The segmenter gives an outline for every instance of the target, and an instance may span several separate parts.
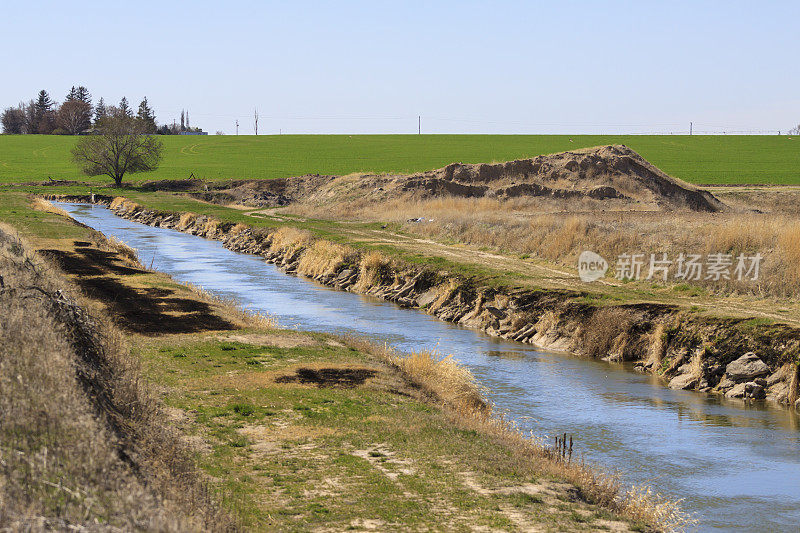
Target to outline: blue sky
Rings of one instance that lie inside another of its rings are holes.
[[[157,2],[4,2],[2,7],[0,107],[31,99],[43,87],[61,101],[71,85],[85,84],[96,98],[116,103],[124,95],[136,105],[146,94],[161,122],[171,122],[186,107],[194,125],[231,134],[238,117],[241,134],[253,133],[253,108],[260,110],[259,133],[414,133],[421,114],[423,133],[622,133],[684,131],[693,120],[698,131],[785,130],[800,122],[800,2],[569,2],[371,1],[303,2],[168,2]]]

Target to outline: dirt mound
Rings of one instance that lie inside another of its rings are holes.
[[[710,212],[721,211],[727,207],[710,193],[668,175],[624,145],[613,145],[539,156],[529,159],[489,164],[470,164],[454,163],[439,169],[411,175],[364,175],[332,176],[310,175],[270,180],[231,181],[223,183],[198,183],[185,180],[178,184],[150,183],[145,186],[174,190],[183,190],[202,200],[224,204],[240,204],[258,207],[278,207],[297,202],[319,204],[356,200],[362,203],[401,199],[425,199],[437,197],[498,198],[536,197],[558,199],[585,199],[644,210],[688,210]]]
[[[145,182],[141,185],[141,189],[147,191],[162,191],[183,192],[203,188],[203,180],[195,178],[188,178],[190,179],[168,180],[163,180],[149,181]]]
[[[407,178],[402,187],[405,191],[415,190],[427,195],[447,195],[473,197],[506,197],[535,196],[559,198],[589,198],[597,200],[622,200],[649,205],[659,209],[688,209],[696,211],[718,211],[724,208],[723,204],[711,194],[670,176],[651,164],[634,151],[622,144],[539,156],[535,158],[492,164],[451,164],[443,168]]]

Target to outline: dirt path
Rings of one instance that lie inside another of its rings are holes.
[[[201,154],[197,151],[197,147],[200,145],[198,144],[194,144],[190,145],[184,146],[179,149],[180,153],[184,155],[199,155]]]

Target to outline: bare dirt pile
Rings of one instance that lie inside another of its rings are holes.
[[[721,210],[724,206],[712,195],[668,175],[647,161],[634,151],[622,144],[539,156],[535,158],[502,163],[466,165],[455,163],[441,169],[410,177],[402,187],[406,190],[415,190],[437,195],[510,198],[524,196],[547,196],[557,198],[590,198],[598,200],[623,200],[633,203],[640,203],[659,210],[682,209],[713,212]]]
[[[361,203],[403,199],[420,200],[438,197],[484,198],[504,199],[522,197],[537,197],[557,199],[590,199],[616,207],[630,207],[639,210],[685,210],[711,212],[723,211],[726,206],[710,193],[668,175],[624,145],[613,145],[539,156],[534,158],[493,164],[470,164],[454,163],[440,169],[411,175],[380,175],[362,174],[343,176],[308,175],[299,177],[270,180],[234,181],[217,184],[204,184],[193,181],[183,181],[177,189],[186,191],[203,200],[226,204],[236,203],[259,207],[282,206],[297,202],[319,204],[356,200]],[[176,191],[176,182],[150,182],[145,188]]]

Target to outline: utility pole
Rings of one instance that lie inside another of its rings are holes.
[[[693,124],[694,123],[690,122],[690,126],[689,133],[690,137],[693,133]]]
[[[236,134],[238,137],[239,126],[239,122],[237,118],[235,123],[236,129]]]
[[[418,116],[418,134],[421,134],[421,116]]]

